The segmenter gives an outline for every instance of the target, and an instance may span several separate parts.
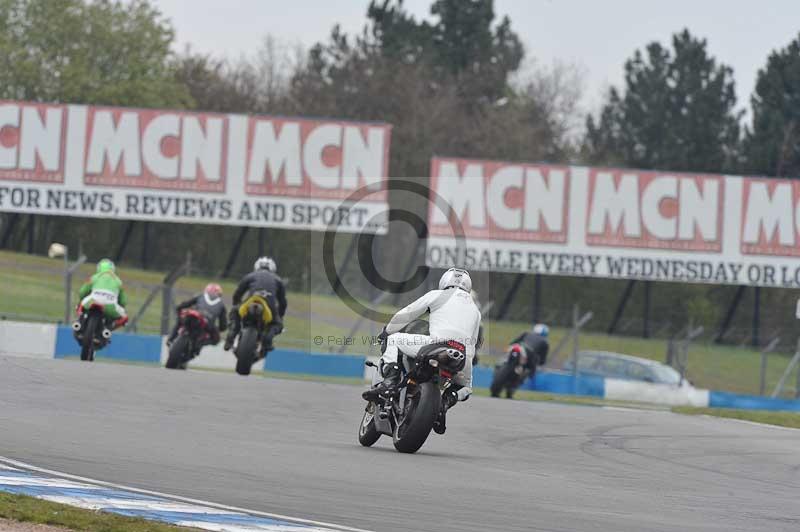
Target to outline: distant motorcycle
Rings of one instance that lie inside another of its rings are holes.
[[[383,435],[391,436],[396,450],[403,453],[414,453],[422,447],[442,412],[442,394],[450,387],[453,376],[464,368],[466,357],[466,349],[464,345],[454,341],[449,341],[430,345],[420,350],[416,358],[405,357],[401,351],[397,361],[402,371],[399,383],[388,397],[367,404],[358,432],[358,439],[362,446],[371,446]],[[376,367],[375,363],[367,362],[367,366]]]
[[[81,347],[81,353],[80,357],[82,361],[93,361],[96,352],[102,349],[110,342],[112,334],[110,329],[107,326],[104,309],[104,305],[100,302],[95,300],[89,300],[86,305],[80,305],[78,308],[78,318],[72,325],[74,336]]]
[[[528,355],[526,349],[521,344],[514,344],[510,346],[506,360],[502,363],[496,366],[490,388],[491,397],[499,397],[505,388],[507,398],[512,398],[517,389],[531,374],[528,363]]]
[[[187,363],[194,358],[199,355],[201,348],[209,342],[210,337],[207,318],[200,312],[194,309],[182,310],[179,317],[180,325],[178,335],[175,339],[170,348],[168,358],[166,362],[165,367],[169,369],[186,369]]]
[[[272,312],[266,300],[267,294],[261,294],[257,293],[249,297],[239,308],[239,314],[242,320],[242,328],[234,347],[234,352],[237,358],[236,372],[241,375],[249,375],[254,363],[266,357],[270,336],[275,334],[272,323],[273,317]]]

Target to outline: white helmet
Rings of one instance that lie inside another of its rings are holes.
[[[467,292],[471,292],[472,288],[472,283],[470,275],[466,270],[457,268],[450,268],[441,276],[439,283],[439,289],[442,290],[452,287],[456,287],[466,291]]]
[[[276,273],[277,269],[276,263],[272,258],[268,257],[260,257],[255,261],[254,266],[254,271],[262,270],[266,270],[272,273]]]

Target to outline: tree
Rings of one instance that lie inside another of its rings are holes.
[[[764,68],[759,70],[754,94],[751,99],[752,113],[752,128],[746,132],[745,143],[746,168],[750,171],[773,176],[800,177],[800,35],[786,47],[771,53]]]
[[[82,0],[0,0],[0,98],[151,107],[184,107],[191,104],[187,90],[175,78],[170,49],[174,38],[173,28],[147,0],[120,1],[96,0],[89,2]]]
[[[734,167],[738,161],[741,112],[735,111],[736,101],[732,69],[716,60],[708,54],[705,40],[695,38],[686,29],[672,38],[672,52],[656,42],[647,45],[645,54],[638,50],[625,64],[625,94],[612,87],[598,118],[587,117],[584,153],[589,162],[681,171],[722,171]]]
[[[234,63],[205,55],[192,53],[189,49],[177,59],[177,79],[186,86],[198,110],[232,113],[260,113],[265,114],[288,113],[290,83],[292,76],[296,73],[302,62],[290,54],[288,49],[280,44],[274,37],[267,36],[254,56],[245,57]]]

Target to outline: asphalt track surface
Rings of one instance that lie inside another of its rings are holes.
[[[712,418],[682,416],[668,413],[473,398],[452,412],[446,437],[432,435],[418,455],[399,455],[385,436],[370,450],[357,444],[356,433],[363,406],[358,387],[250,377],[199,371],[177,372],[158,368],[0,357],[0,455],[66,473],[230,505],[378,531],[667,531],[800,530],[800,432]]]

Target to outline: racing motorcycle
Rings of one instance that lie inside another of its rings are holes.
[[[200,312],[194,309],[189,309],[181,311],[179,318],[181,324],[178,335],[175,339],[170,348],[168,358],[166,362],[165,367],[169,369],[186,369],[187,363],[192,359],[199,355],[201,348],[207,343],[210,338],[208,331],[208,322],[206,317]]]
[[[273,318],[272,312],[266,298],[269,294],[263,293],[256,293],[249,297],[239,308],[239,314],[241,318],[241,330],[234,347],[234,352],[237,359],[236,372],[241,375],[249,375],[253,364],[266,357],[269,337],[273,333],[270,329]]]
[[[358,432],[358,439],[361,445],[370,447],[383,435],[391,436],[396,450],[402,453],[414,453],[421,448],[434,426],[444,414],[442,396],[452,384],[452,377],[464,368],[466,357],[466,346],[453,340],[426,346],[420,350],[416,358],[407,357],[401,351],[398,357],[398,364],[401,369],[401,377],[397,386],[387,395],[367,404]],[[376,364],[368,361],[366,365],[380,370]]]
[[[528,366],[528,355],[526,349],[521,344],[512,344],[509,349],[508,355],[503,363],[498,364],[495,369],[490,387],[490,392],[492,397],[499,397],[504,388],[508,399],[512,398],[515,391],[530,375],[530,370]]]
[[[96,351],[103,349],[110,341],[112,335],[111,331],[107,326],[104,309],[104,305],[100,302],[92,300],[88,302],[87,307],[82,304],[78,306],[78,318],[72,325],[74,336],[81,347],[81,353],[80,357],[82,361],[93,361]]]

